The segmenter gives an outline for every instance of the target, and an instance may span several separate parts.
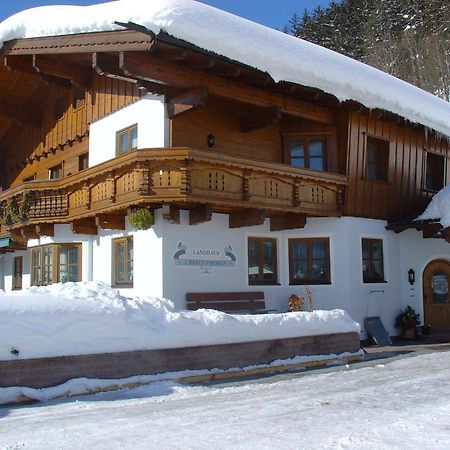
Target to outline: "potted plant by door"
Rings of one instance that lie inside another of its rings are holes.
[[[416,336],[416,328],[420,322],[420,316],[409,304],[405,309],[400,311],[396,318],[395,322],[395,326],[402,329],[402,337],[406,339],[414,339]]]

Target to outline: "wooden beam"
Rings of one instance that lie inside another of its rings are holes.
[[[272,216],[270,220],[270,231],[276,231],[287,230],[304,228],[306,224],[306,215],[302,214],[288,213],[289,214],[276,215]]]
[[[46,236],[53,237],[54,235],[54,224],[50,223],[43,223],[35,226],[35,230],[37,235],[40,236]]]
[[[91,74],[89,69],[84,67],[65,62],[62,57],[56,59],[49,56],[39,55],[33,55],[32,58],[33,63],[32,64],[34,69],[38,72],[42,74],[64,79],[69,80],[75,85],[85,90],[89,90],[91,83]]]
[[[229,228],[239,228],[243,227],[250,226],[262,225],[266,218],[266,211],[262,210],[246,210],[244,211],[231,212],[229,215]]]
[[[81,219],[73,221],[71,225],[71,229],[73,233],[79,234],[96,235],[98,234],[98,228],[95,222],[95,218],[84,218],[86,219]]]
[[[98,75],[102,76],[106,76],[110,78],[122,80],[128,82],[137,83],[136,79],[124,75],[119,68],[119,61],[118,56],[105,53],[94,52],[92,55],[92,66]]]
[[[8,56],[3,59],[3,64],[6,69],[11,71],[15,71],[28,73],[39,77],[42,81],[48,85],[52,85],[67,89],[71,89],[71,84],[70,80],[38,72],[37,72],[33,66],[33,59],[32,55],[25,55],[23,56]]]
[[[180,209],[177,207],[171,204],[163,204],[162,207],[163,218],[173,223],[180,224]]]
[[[212,216],[212,207],[209,203],[205,205],[201,205],[197,207],[190,210],[189,211],[189,225],[194,225],[206,222],[211,220]]]
[[[95,220],[96,226],[103,229],[118,230],[125,230],[125,215],[121,214],[101,214],[96,216]]]
[[[196,89],[202,86],[208,86],[210,95],[214,95],[224,98],[228,98],[240,102],[265,107],[279,106],[283,114],[287,114],[330,125],[335,124],[335,114],[331,109],[279,94],[267,91],[263,89],[242,84],[234,80],[224,79],[217,76],[180,66],[170,61],[159,60],[150,56],[145,58],[140,55],[121,52],[119,56],[121,69],[126,73],[147,81],[170,85],[187,89]]]
[[[422,230],[422,237],[425,239],[431,238],[435,238],[436,236],[442,228],[442,226],[443,225],[435,223],[437,224],[426,224]]]
[[[38,107],[29,108],[22,105],[18,105],[14,104],[0,98],[0,116],[11,119],[15,122],[21,125],[33,128],[41,128],[42,124],[42,110]]]
[[[251,115],[241,119],[241,133],[247,133],[259,129],[267,127],[280,121],[282,117],[281,108],[277,106],[264,111],[260,111],[256,114]]]
[[[169,118],[172,119],[177,116],[185,112],[190,111],[194,109],[204,105],[208,100],[208,89],[205,87],[193,90],[185,92],[184,93],[173,98],[169,101],[167,106]]]

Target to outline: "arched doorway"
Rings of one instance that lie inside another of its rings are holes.
[[[432,330],[443,331],[450,331],[450,301],[449,292],[450,270],[450,262],[445,260],[439,259],[429,263],[424,270],[423,275],[423,288],[424,310],[424,323],[431,325]]]

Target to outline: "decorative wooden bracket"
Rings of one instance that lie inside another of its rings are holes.
[[[270,126],[280,121],[282,116],[281,107],[274,107],[272,108],[268,108],[264,111],[259,112],[256,114],[241,119],[241,132],[244,133],[252,132],[252,131]]]
[[[26,226],[22,228],[20,232],[24,239],[28,240],[31,239],[37,239],[39,236],[36,231],[35,227],[31,225],[32,226]]]
[[[180,224],[180,209],[177,207],[173,205],[169,204],[163,204],[162,207],[163,218],[173,223]]]
[[[53,237],[54,235],[54,224],[50,223],[43,223],[35,226],[35,231],[38,236],[46,236]]]
[[[205,87],[198,89],[187,91],[169,100],[167,107],[170,120],[183,113],[194,110],[194,109],[204,105],[208,100],[208,89]]]
[[[289,230],[292,229],[304,228],[306,224],[306,215],[304,214],[286,213],[288,214],[276,215],[272,216],[270,220],[270,230],[273,231]]]
[[[198,206],[193,209],[189,210],[189,225],[194,225],[206,222],[211,220],[212,218],[212,206],[209,204],[205,204],[207,205],[202,205]]]
[[[78,234],[97,235],[98,233],[98,228],[96,223],[95,218],[91,217],[92,218],[87,218],[73,221],[71,225],[72,232]]]
[[[424,239],[433,238],[438,237],[438,234],[441,230],[443,225],[439,224],[435,223],[436,224],[429,224],[425,226],[422,230],[422,235]]]
[[[95,217],[95,222],[96,226],[103,229],[116,230],[125,230],[125,216],[122,214],[101,214]]]
[[[250,226],[262,225],[266,218],[266,211],[262,210],[244,210],[246,211],[231,212],[229,215],[229,228],[239,228],[243,227]]]

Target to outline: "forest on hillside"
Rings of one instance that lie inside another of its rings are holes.
[[[318,44],[373,66],[450,101],[450,0],[344,0],[337,2],[332,1],[327,8],[318,7],[311,11],[305,10],[302,15],[295,14],[284,29],[285,32]]]

